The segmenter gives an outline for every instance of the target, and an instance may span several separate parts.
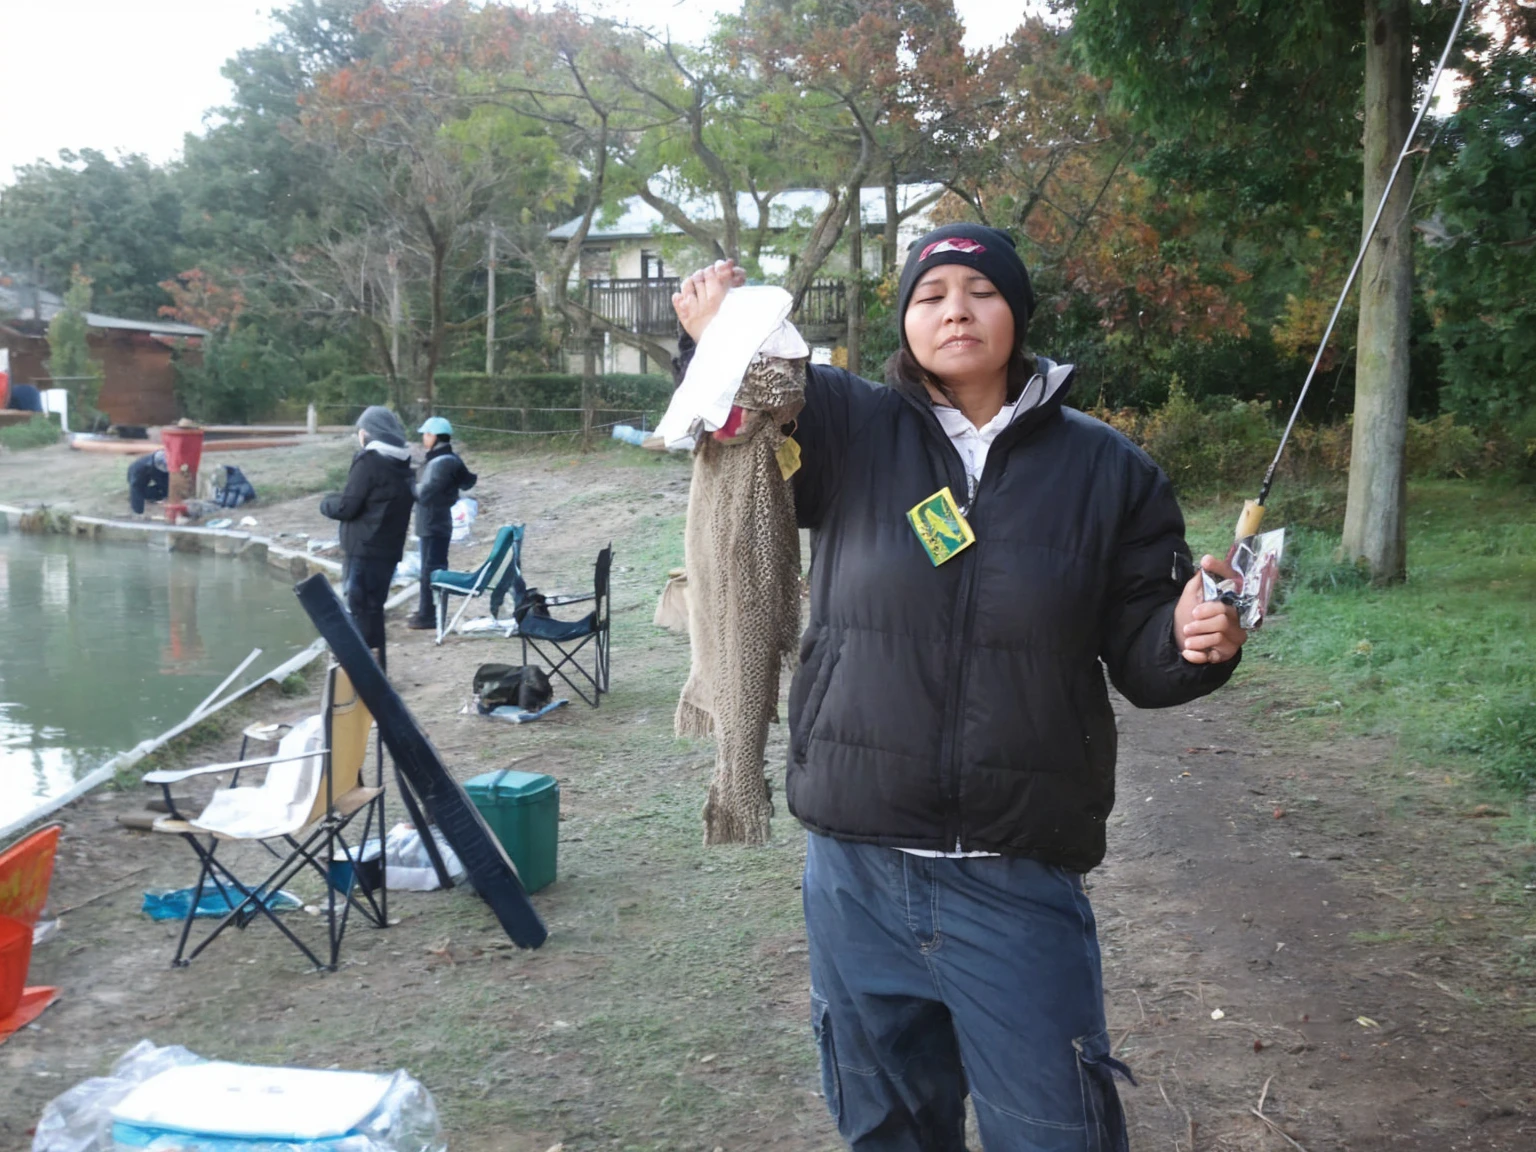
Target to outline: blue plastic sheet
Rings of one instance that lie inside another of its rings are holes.
[[[190,887],[160,892],[145,892],[142,907],[143,912],[156,920],[180,920],[185,919],[195,891]],[[247,889],[226,882],[222,889],[211,884],[204,885],[197,902],[195,917],[219,918],[229,914],[233,907],[224,893],[229,893],[238,902],[249,893]],[[302,907],[302,901],[285,890],[266,894],[261,900],[272,911],[286,911]]]
[[[568,703],[567,699],[561,698],[552,701],[536,710],[528,711],[510,705],[498,706],[483,714],[518,724],[533,722]]]

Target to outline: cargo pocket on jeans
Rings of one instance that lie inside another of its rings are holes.
[[[811,1021],[818,1048],[821,1078],[821,1088],[829,1111],[834,1121],[840,1120],[842,1107],[840,1078],[836,1060],[828,1002],[813,991],[811,995]]]
[[[1077,1053],[1081,1089],[1084,1102],[1088,1152],[1128,1152],[1129,1146],[1125,1120],[1115,1083],[1116,1075],[1135,1085],[1135,1080],[1129,1068],[1111,1055],[1107,1032],[1080,1038],[1072,1042]]]

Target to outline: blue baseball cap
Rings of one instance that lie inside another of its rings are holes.
[[[452,436],[452,427],[448,420],[438,415],[427,419],[418,430],[419,434],[431,434],[439,436]]]

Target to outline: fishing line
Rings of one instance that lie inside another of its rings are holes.
[[[1264,475],[1257,500],[1250,504],[1258,510],[1258,516],[1250,526],[1250,509],[1245,509],[1242,522],[1249,530],[1239,529],[1238,537],[1249,535],[1256,531],[1280,461],[1311,384],[1317,372],[1333,330],[1365,257],[1403,164],[1410,151],[1470,6],[1470,0],[1462,0],[1461,6],[1445,46],[1387,182],[1369,227],[1364,234],[1359,251],[1330,318],[1274,457]]]

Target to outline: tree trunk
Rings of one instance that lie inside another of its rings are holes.
[[[1377,582],[1403,579],[1406,567],[1405,494],[1405,445],[1409,380],[1409,336],[1412,284],[1412,252],[1409,214],[1412,180],[1400,173],[1362,266],[1357,341],[1356,396],[1342,553],[1348,560],[1363,560]],[[1366,63],[1364,153],[1364,224],[1368,228],[1412,120],[1411,0],[1366,0]]]
[[[580,389],[581,417],[581,442],[583,451],[590,451],[592,447],[592,432],[593,410],[596,382],[596,347],[590,322],[584,322],[578,330],[583,357]]]
[[[899,268],[899,232],[900,220],[899,187],[894,163],[888,169],[884,188],[885,218],[882,240],[881,275],[887,277]]]
[[[861,190],[857,187],[848,189],[852,204],[849,243],[849,270],[846,285],[846,332],[847,370],[857,376],[861,371],[861,357],[863,248]]]

